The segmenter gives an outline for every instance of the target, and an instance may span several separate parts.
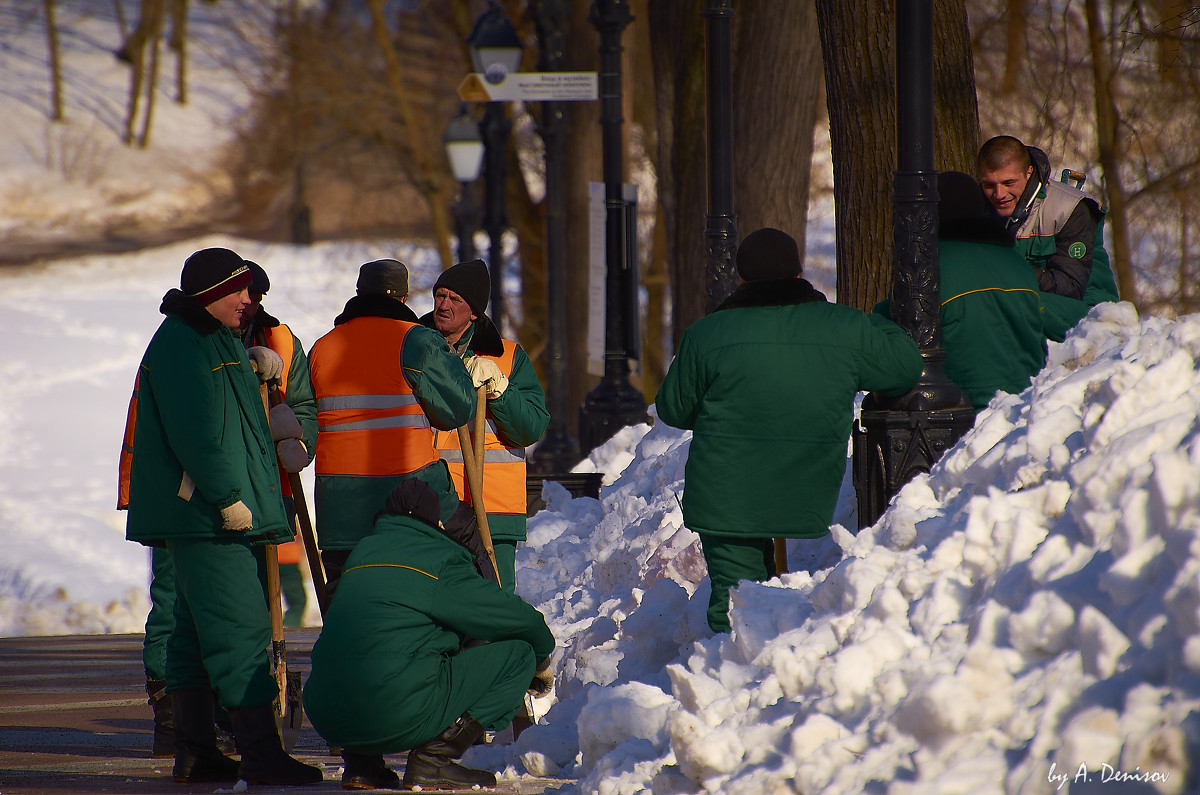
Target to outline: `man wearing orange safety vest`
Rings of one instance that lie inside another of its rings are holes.
[[[309,355],[310,373],[318,410],[318,432],[315,465],[316,530],[330,599],[334,594],[344,563],[357,542],[372,532],[376,514],[383,509],[389,492],[403,479],[415,477],[427,482],[439,497],[440,520],[453,530],[452,518],[465,515],[446,468],[433,444],[435,431],[458,428],[474,416],[475,396],[472,378],[438,332],[423,327],[407,304],[409,274],[404,264],[391,258],[362,264],[356,286],[358,293],[347,302],[333,329],[315,342]],[[472,525],[459,528],[474,539],[479,550],[477,529]]]
[[[485,435],[483,497],[502,587],[515,593],[515,559],[517,543],[526,539],[526,447],[540,440],[549,422],[544,393],[527,354],[517,343],[502,338],[496,325],[485,313],[491,290],[489,273],[483,261],[477,259],[455,265],[443,272],[433,286],[434,310],[420,320],[424,324],[439,331],[457,354],[464,358],[475,382],[486,385],[487,429]],[[450,430],[437,433],[437,448],[442,459],[447,462],[458,494],[464,500],[469,500],[458,434]]]

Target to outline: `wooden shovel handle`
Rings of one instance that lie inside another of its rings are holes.
[[[466,423],[457,429],[464,465],[464,473],[483,546],[496,575],[497,583],[501,582],[482,495],[483,475],[483,440],[486,417],[486,401],[485,388],[481,386],[476,391],[475,442],[473,446]]]

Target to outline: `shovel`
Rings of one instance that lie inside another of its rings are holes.
[[[272,631],[272,665],[279,692],[275,706],[283,748],[291,751],[299,737],[303,720],[301,671],[287,671],[286,660],[286,642],[283,629],[282,610],[282,597],[279,576],[278,551],[274,544],[268,544],[266,548],[267,597]],[[260,383],[260,392],[265,412],[269,415],[268,389],[265,383]]]
[[[464,473],[483,546],[499,582],[500,578],[482,494],[484,443],[484,436],[486,425],[486,405],[485,386],[479,386],[476,391],[476,412],[474,426],[474,446],[466,424],[458,428],[460,447],[464,463]]]
[[[500,582],[500,577],[482,495],[484,448],[484,436],[486,428],[486,387],[480,385],[476,392],[477,399],[474,426],[474,445],[466,424],[458,428],[459,441],[464,463],[464,473],[483,545],[495,573],[498,586]],[[522,703],[520,710],[512,723],[514,742],[522,731],[531,724],[533,712],[528,697]]]
[[[295,505],[297,519],[307,558],[320,613],[324,617],[328,607],[328,597],[326,584],[315,538],[315,534],[299,474],[288,472],[287,476]],[[270,407],[282,402],[278,388],[268,392]]]

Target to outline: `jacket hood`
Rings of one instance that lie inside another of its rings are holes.
[[[472,326],[472,335],[469,342],[470,349],[478,354],[493,356],[499,356],[503,354],[503,345],[500,333],[494,322],[486,315],[478,315]],[[422,325],[436,330],[432,311],[420,317],[419,321]]]
[[[198,305],[178,289],[173,288],[164,295],[159,311],[164,315],[176,317],[198,333],[204,335],[210,334],[222,328],[222,323],[205,308]]]
[[[418,319],[414,312],[405,304],[398,300],[387,295],[373,294],[357,295],[348,300],[341,314],[335,318],[334,325],[340,325],[350,320],[360,317],[381,317],[417,323]]]
[[[1026,149],[1032,161],[1034,170],[1016,204],[1016,208],[1005,224],[1009,228],[1014,228],[1023,223],[1029,214],[1033,201],[1049,179],[1050,169],[1048,158],[1044,151],[1036,147],[1026,145]]]
[[[938,240],[976,242],[992,244],[1010,248],[1015,247],[1015,237],[1006,229],[1005,219],[997,218],[969,218],[944,221],[939,224]]]
[[[788,306],[812,302],[823,302],[827,300],[824,294],[814,288],[805,278],[786,278],[754,281],[743,283],[723,302],[713,311],[720,311],[730,309],[754,307]]]

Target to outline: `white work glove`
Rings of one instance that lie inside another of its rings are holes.
[[[244,532],[251,529],[253,524],[253,517],[251,512],[241,500],[220,510],[223,521],[222,525],[223,529],[240,532]]]
[[[283,371],[283,360],[277,353],[265,346],[255,346],[248,349],[247,353],[257,366],[257,373],[260,381],[265,382],[281,378]]]
[[[278,460],[285,472],[292,473],[298,473],[309,464],[308,451],[301,440],[297,438],[285,438],[277,444],[277,454]]]
[[[495,399],[501,396],[508,386],[508,379],[493,360],[478,356],[472,356],[464,362],[476,388],[484,385],[486,397],[490,399]]]
[[[301,426],[291,407],[285,403],[280,403],[269,410],[268,419],[273,441],[277,442],[288,439],[300,439],[303,434]]]

